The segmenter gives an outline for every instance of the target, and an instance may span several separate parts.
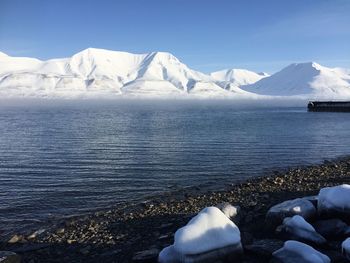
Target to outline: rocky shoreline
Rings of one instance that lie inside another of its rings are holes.
[[[240,206],[239,220],[237,224],[241,232],[243,248],[272,238],[271,232],[266,229],[265,218],[266,213],[270,207],[283,201],[299,197],[309,196],[317,194],[320,188],[337,185],[345,183],[350,184],[350,157],[333,161],[325,161],[324,164],[292,169],[286,172],[280,173],[276,172],[267,176],[251,179],[239,184],[233,185],[226,190],[203,194],[187,193],[183,196],[174,198],[171,196],[158,198],[137,206],[98,212],[87,216],[74,218],[60,222],[48,228],[44,227],[32,233],[18,234],[0,244],[0,251],[12,251],[21,256],[22,262],[154,262],[160,250],[172,243],[175,231],[186,224],[195,214],[205,207],[212,206],[225,202]],[[270,256],[247,249],[240,262],[269,262]],[[337,258],[343,260],[337,255],[329,255],[332,259]],[[279,244],[274,243],[270,246],[282,246],[283,243]]]

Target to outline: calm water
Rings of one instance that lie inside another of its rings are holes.
[[[309,113],[303,108],[243,108],[232,106],[230,102],[204,103],[170,103],[142,102],[117,103],[104,105],[86,104],[40,105],[0,106],[0,230],[17,228],[56,216],[84,213],[92,209],[103,208],[126,201],[142,201],[148,196],[183,187],[200,185],[204,188],[218,188],[238,180],[263,174],[268,170],[320,162],[325,159],[350,154],[350,115],[345,113]]]

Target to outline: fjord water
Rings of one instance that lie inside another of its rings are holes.
[[[223,102],[143,102],[137,101],[125,102],[117,101],[103,104],[83,103],[51,103],[32,105],[4,105],[0,108],[0,230],[4,231],[17,230],[49,218],[84,213],[97,209],[107,208],[125,202],[138,202],[155,195],[185,187],[199,186],[203,189],[221,189],[226,185],[251,177],[258,176],[272,170],[321,162],[323,160],[342,156],[350,153],[350,119],[347,113],[308,113],[305,107],[292,108],[280,107],[240,107],[229,101]]]

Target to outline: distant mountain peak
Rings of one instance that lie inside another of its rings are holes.
[[[129,56],[138,55],[136,54],[130,53],[122,51],[117,51],[105,49],[95,48],[90,48],[92,47],[85,49],[78,52],[74,54],[70,59],[83,57],[88,58],[100,58],[106,59],[112,56],[125,55]]]
[[[313,68],[317,70],[321,69],[324,67],[319,64],[315,62],[302,62],[300,63],[293,63],[286,67],[287,68],[301,68],[299,69],[305,68],[303,69],[308,68]]]
[[[303,63],[293,63],[269,77],[260,80],[253,84],[240,87],[244,90],[262,95],[281,96],[294,96],[301,95],[322,96],[326,96],[334,98],[341,96],[350,96],[350,77],[347,70],[337,70],[322,66],[315,62],[307,62]]]
[[[157,51],[155,52],[151,52],[151,54],[155,57],[169,59],[176,59],[177,61],[177,58],[172,54],[168,52],[161,51]]]
[[[229,82],[237,86],[244,85],[246,85],[254,83],[267,76],[269,75],[264,75],[251,71],[244,69],[227,69],[225,70],[217,71],[210,74],[215,80],[223,82]]]
[[[117,51],[105,49],[89,47],[74,54],[72,57],[83,56],[99,56],[99,57],[103,56],[123,54],[130,55],[137,55],[146,56],[159,59],[173,59],[178,60],[174,55],[168,52],[158,51],[151,52],[147,53],[137,54],[121,51]]]

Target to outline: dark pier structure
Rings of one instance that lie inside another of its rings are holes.
[[[308,111],[315,112],[350,112],[350,101],[310,101],[308,104]]]

